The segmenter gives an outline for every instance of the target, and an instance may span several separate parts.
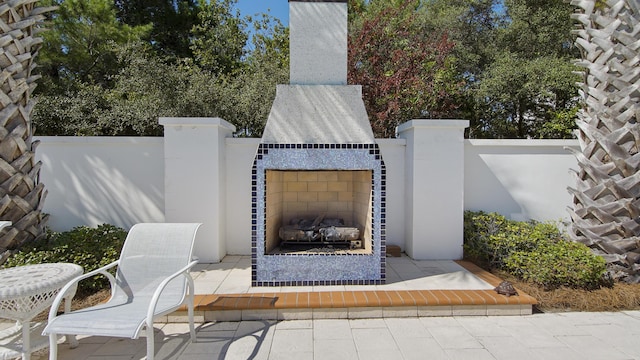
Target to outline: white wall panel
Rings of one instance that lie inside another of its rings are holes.
[[[94,226],[105,223],[127,228],[138,222],[164,222],[164,159],[162,138],[128,137],[36,137],[41,143],[36,152],[36,158],[43,163],[40,178],[48,192],[44,205],[43,211],[50,214],[49,227],[57,231],[64,231],[80,225]]]

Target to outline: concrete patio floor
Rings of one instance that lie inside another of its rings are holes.
[[[447,316],[438,316],[436,312],[420,311],[434,306],[403,307],[394,313],[389,307],[367,306],[370,310],[351,312],[351,308],[328,311],[319,304],[319,308],[289,313],[284,309],[265,309],[262,313],[250,307],[248,302],[245,310],[210,310],[212,305],[201,305],[196,313],[197,342],[191,344],[183,314],[174,314],[155,324],[156,359],[273,359],[317,360],[328,359],[474,359],[640,359],[640,348],[636,346],[640,332],[640,311],[612,313],[556,313],[521,316],[492,316],[487,307],[444,304],[439,305]],[[460,298],[467,292],[493,292],[494,283],[501,280],[476,269],[468,269],[452,261],[415,261],[407,257],[389,258],[387,266],[387,285],[369,286],[270,288],[251,288],[249,256],[228,256],[220,264],[199,264],[193,273],[199,301],[204,304],[210,296],[237,297],[269,294],[276,299],[286,298],[290,294],[332,294],[373,293],[379,296],[392,293],[417,295],[425,291],[448,294]],[[59,345],[59,360],[98,360],[145,359],[146,343],[143,335],[138,340],[90,336],[79,336],[80,346],[73,350],[65,343]],[[239,321],[209,321],[207,312],[229,312],[240,315]],[[34,353],[33,360],[47,359],[47,349]],[[266,314],[277,319],[257,318]],[[288,319],[292,315],[308,319]],[[328,314],[339,318],[322,318]],[[507,311],[502,315],[518,315]]]
[[[614,313],[556,313],[525,316],[480,316],[366,319],[329,319],[277,321],[273,320],[207,323],[197,326],[197,343],[190,343],[187,324],[159,324],[156,333],[156,359],[204,360],[229,359],[356,360],[395,359],[466,359],[473,360],[494,359],[517,360],[626,359],[640,359],[640,348],[636,345],[640,333],[640,311]],[[136,340],[95,337],[80,338],[81,346],[71,350],[66,343],[59,346],[59,360],[106,360],[145,359],[145,338]]]

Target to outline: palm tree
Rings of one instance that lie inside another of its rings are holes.
[[[39,182],[39,171],[42,163],[35,161],[35,150],[37,142],[32,141],[32,129],[30,116],[34,103],[30,96],[36,84],[38,76],[31,74],[35,66],[34,59],[43,41],[37,36],[46,12],[54,9],[50,7],[37,7],[37,0],[1,0],[0,5],[0,85],[0,220],[12,221],[12,226],[4,228],[0,236],[0,265],[15,250],[27,242],[34,240],[44,235],[44,229],[47,218],[41,211],[44,198],[46,194],[43,184]]]
[[[640,111],[640,0],[572,0],[571,4],[578,8],[572,17],[581,25],[577,33],[576,44],[581,51],[582,59],[576,63],[582,68],[583,82],[580,90],[585,104],[577,119],[579,141],[581,150],[575,152],[580,170],[575,173],[577,187],[568,189],[573,196],[571,236],[573,240],[584,243],[606,259],[613,278],[630,282],[640,282],[640,127],[637,122]]]

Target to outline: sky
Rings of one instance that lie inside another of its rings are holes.
[[[286,26],[288,26],[289,8],[288,0],[238,0],[236,6],[240,11],[242,15],[252,15],[264,13],[268,13],[277,18]]]

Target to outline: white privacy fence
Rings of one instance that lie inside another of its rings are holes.
[[[464,175],[463,189],[439,190],[442,184],[460,182],[439,170],[411,169],[414,164],[421,164],[419,155],[410,153],[424,140],[418,138],[380,140],[379,145],[387,170],[387,243],[410,248],[411,229],[448,206],[448,202],[463,198],[463,209],[495,211],[514,219],[559,220],[568,218],[567,208],[572,200],[565,188],[573,185],[569,170],[577,168],[576,160],[564,147],[577,147],[577,141],[537,140],[460,140],[464,150]],[[194,187],[187,179],[200,176],[201,169],[208,166],[206,153],[190,167],[183,167],[180,174],[165,174],[166,163],[176,161],[166,147],[164,138],[127,137],[37,137],[41,142],[36,155],[43,163],[40,177],[48,192],[44,209],[50,216],[49,226],[56,231],[68,230],[75,226],[107,223],[127,228],[136,223],[172,221],[165,214],[181,214],[182,209],[165,210],[165,188]],[[221,197],[221,234],[223,245],[208,256],[201,243],[201,258],[217,261],[225,254],[250,254],[251,224],[251,167],[260,139],[223,138],[210,139],[221,151],[215,154],[224,158],[210,161],[220,179],[216,185]],[[196,183],[197,189],[186,189],[197,194],[207,194],[207,179]],[[441,168],[447,164],[447,153],[437,153],[438,163]],[[428,203],[420,206],[406,207],[415,199]],[[443,223],[438,226],[461,226],[457,218],[449,224]],[[182,205],[186,214],[193,205],[187,202]],[[202,150],[208,152],[212,145],[208,143]],[[184,146],[198,146],[204,140]],[[407,183],[407,176],[414,176],[413,180]],[[179,159],[178,163],[190,160]]]

